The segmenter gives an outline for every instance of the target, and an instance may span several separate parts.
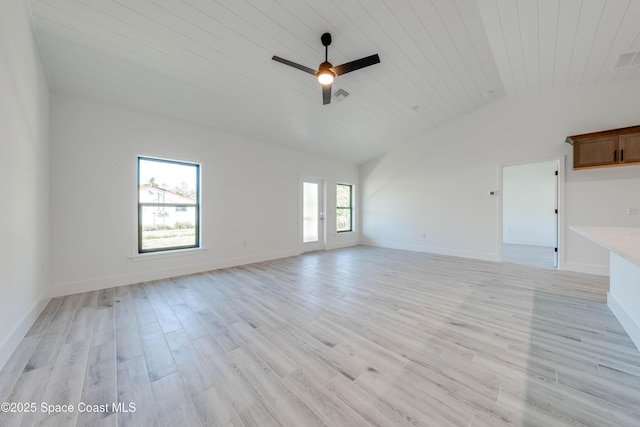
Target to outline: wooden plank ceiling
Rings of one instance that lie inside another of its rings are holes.
[[[133,108],[251,138],[344,159],[357,163],[367,161],[402,143],[510,93],[544,90],[639,79],[638,65],[613,68],[621,54],[640,50],[640,0],[221,0],[26,0],[33,14],[36,31],[51,90]],[[328,59],[335,65],[378,53],[382,63],[338,77],[332,89],[348,91],[348,98],[323,106],[320,87],[313,76],[270,60],[275,54],[315,69],[325,58],[319,36],[325,31],[333,35]]]

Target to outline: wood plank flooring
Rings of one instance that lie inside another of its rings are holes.
[[[555,268],[555,252],[553,247],[530,245],[511,244],[503,243],[503,261],[513,263],[535,267],[549,269]]]
[[[50,302],[0,374],[0,402],[37,403],[36,413],[0,413],[1,426],[423,426],[640,426],[640,354],[606,305],[608,278],[418,253],[359,246],[164,280],[58,298]],[[74,406],[74,413],[48,413],[40,410],[42,403]],[[108,406],[88,413],[81,404]]]

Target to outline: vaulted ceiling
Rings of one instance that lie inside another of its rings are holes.
[[[434,128],[509,94],[640,79],[640,55],[619,56],[640,50],[640,0],[624,0],[26,0],[31,9],[48,80],[52,91],[142,110],[234,134],[361,163]],[[322,106],[321,87],[313,76],[271,60],[273,54],[316,69],[325,57],[320,37],[325,31],[333,34],[328,59],[337,65],[378,52],[381,63],[338,77],[332,89],[348,91],[349,96]]]

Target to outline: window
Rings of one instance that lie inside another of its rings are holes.
[[[337,232],[349,232],[353,231],[353,218],[352,195],[352,185],[342,184],[337,184],[337,191],[336,189],[337,197],[336,203],[337,209],[337,216],[336,218]]]
[[[200,206],[200,168],[198,164],[169,160],[145,157],[138,157],[138,252],[143,253],[191,248],[196,248],[200,246],[199,230]]]

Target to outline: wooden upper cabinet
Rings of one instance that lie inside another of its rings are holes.
[[[640,133],[634,133],[632,134],[620,135],[618,140],[618,144],[620,152],[620,163],[640,163]]]
[[[600,137],[578,142],[574,142],[573,150],[574,154],[574,168],[583,168],[610,165],[617,161],[618,137]]]
[[[573,144],[573,155],[574,169],[582,169],[602,167],[612,167],[640,163],[640,126],[631,127],[571,136],[567,137],[566,142]]]

